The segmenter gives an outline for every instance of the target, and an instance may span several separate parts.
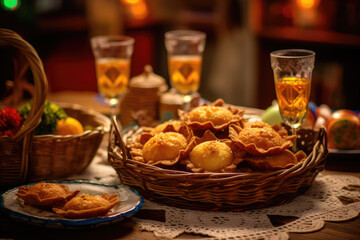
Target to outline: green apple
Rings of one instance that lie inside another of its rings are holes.
[[[278,124],[282,123],[283,121],[283,120],[280,113],[278,104],[274,104],[266,109],[262,115],[262,121],[269,124],[269,125]]]

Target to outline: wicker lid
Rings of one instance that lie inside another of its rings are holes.
[[[137,76],[133,77],[130,81],[128,90],[120,104],[121,122],[123,126],[127,126],[133,123],[137,119],[134,119],[134,113],[141,111],[146,111],[148,115],[155,119],[159,119],[158,112],[160,97],[160,95],[168,89],[165,79],[158,75],[154,73],[152,67],[149,65],[145,65],[143,73]]]
[[[184,100],[182,96],[176,92],[176,90],[172,88],[167,92],[163,93],[160,98],[160,102],[163,104],[179,105],[181,106],[184,102]]]
[[[154,73],[152,67],[149,65],[145,65],[143,73],[139,75],[134,77],[130,80],[129,87],[132,88],[156,88],[160,90],[160,92],[163,92],[167,90],[167,87],[165,79],[161,77],[161,76]]]

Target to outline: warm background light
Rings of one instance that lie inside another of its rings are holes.
[[[143,19],[147,17],[149,13],[148,7],[145,2],[144,0],[121,0],[121,1],[125,6],[128,12],[131,16],[132,18],[139,19]]]
[[[320,2],[320,0],[297,0],[297,4],[299,7],[308,9],[310,8],[314,8],[318,6]]]

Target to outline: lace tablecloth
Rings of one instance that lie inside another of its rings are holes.
[[[145,199],[142,210],[150,210],[154,211],[159,210],[164,211],[165,215],[164,221],[160,221],[134,217],[140,229],[154,232],[155,236],[170,238],[174,238],[184,233],[194,233],[209,236],[207,239],[245,239],[249,240],[256,239],[289,239],[288,233],[300,233],[311,232],[322,229],[325,221],[345,221],[356,217],[360,212],[360,179],[352,176],[332,175],[323,175],[320,173],[316,178],[311,188],[303,194],[297,197],[289,203],[278,206],[262,209],[240,212],[197,211],[177,208],[165,205],[155,203]],[[100,150],[90,166],[82,174],[74,176],[70,179],[95,181],[107,184],[120,184],[120,181],[115,171],[107,162],[107,153],[104,148]],[[271,222],[271,215],[291,217],[294,220],[281,226],[274,226]]]

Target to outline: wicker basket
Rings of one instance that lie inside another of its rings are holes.
[[[64,109],[68,116],[75,118],[81,122],[83,126],[93,126],[94,129],[86,131],[79,135],[69,135],[65,136],[53,135],[44,135],[34,136],[30,151],[30,166],[27,179],[30,181],[35,181],[45,179],[54,179],[66,177],[81,172],[90,164],[96,153],[102,141],[104,135],[109,132],[110,126],[110,120],[104,115],[76,104],[56,103],[56,104]]]
[[[13,137],[4,136],[0,138],[0,186],[18,185],[27,182],[61,178],[78,173],[86,168],[93,158],[105,134],[109,131],[110,125],[110,120],[105,116],[101,114],[77,105],[56,103],[61,107],[63,107],[67,114],[78,119],[84,126],[91,125],[95,129],[86,131],[82,134],[65,136],[47,135],[34,136],[34,131],[40,122],[44,107],[48,88],[46,75],[45,75],[42,62],[33,47],[17,34],[7,29],[0,29],[0,40],[18,49],[26,58],[33,73],[35,90],[30,112],[22,127],[17,134]]]
[[[324,128],[317,132],[303,129],[299,132],[298,145],[309,154],[306,160],[290,168],[266,173],[194,173],[170,170],[165,169],[139,162],[131,159],[127,153],[125,142],[134,137],[142,131],[141,128],[135,128],[122,136],[117,124],[114,120],[110,131],[109,154],[108,159],[110,163],[117,172],[122,182],[135,188],[145,197],[158,202],[183,208],[202,210],[246,210],[271,206],[281,204],[293,198],[308,188],[312,183],[317,174],[324,169],[325,159],[327,152],[327,141],[326,132]]]

